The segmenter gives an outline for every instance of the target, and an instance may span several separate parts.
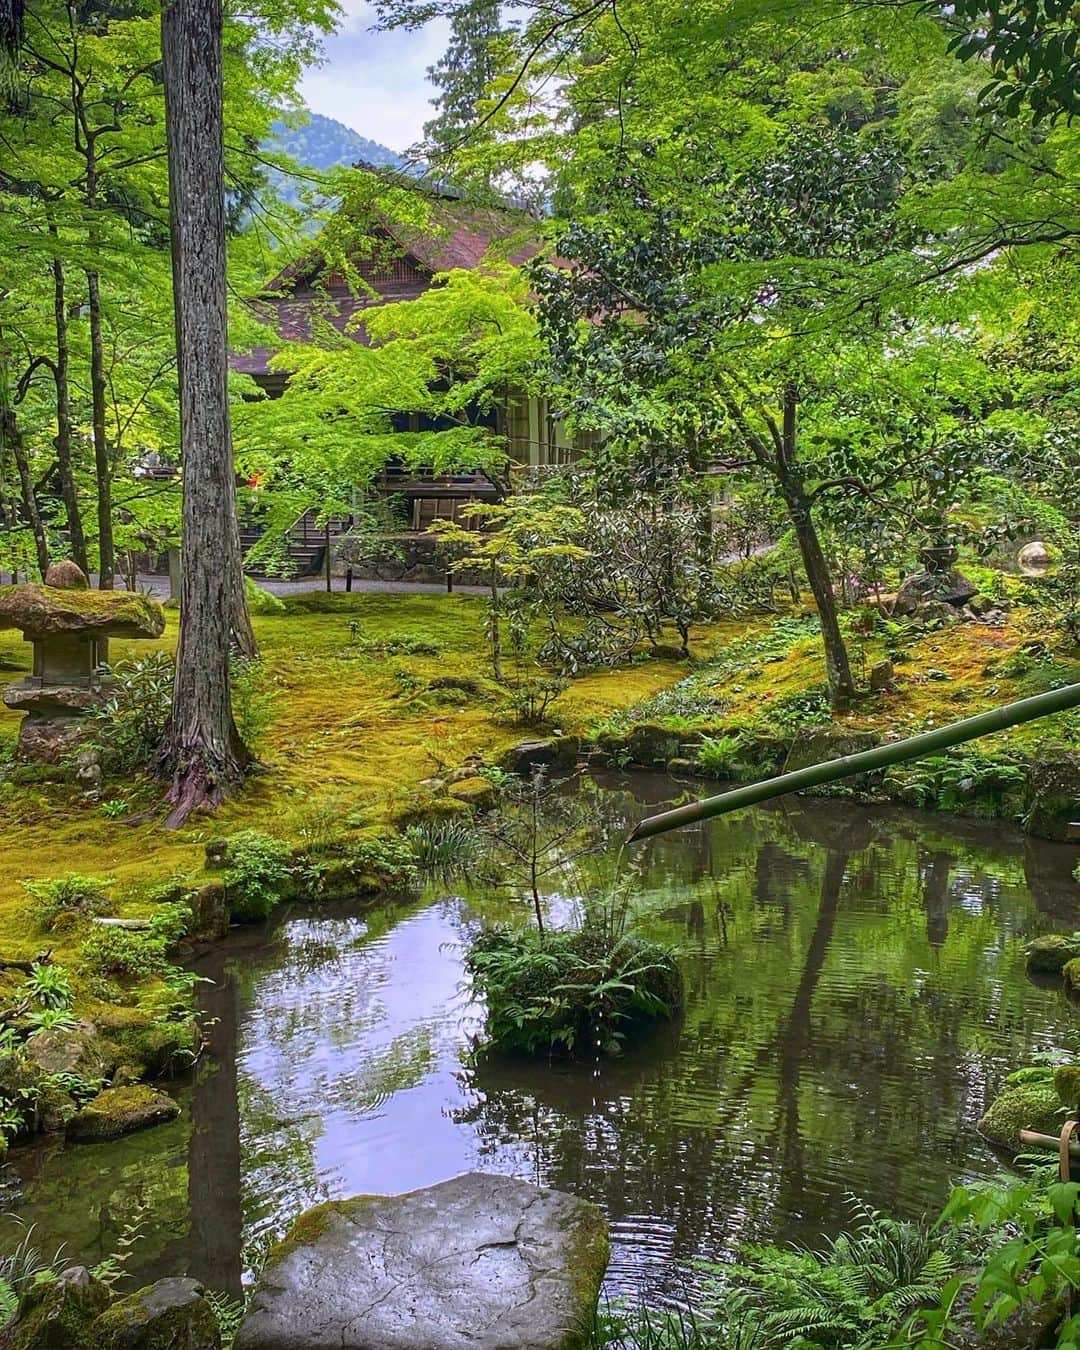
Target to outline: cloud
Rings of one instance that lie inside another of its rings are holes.
[[[425,71],[441,57],[449,38],[446,21],[434,21],[418,31],[371,32],[375,12],[368,0],[343,0],[344,18],[337,32],[326,40],[324,64],[306,71],[299,90],[312,110],[345,123],[360,134],[402,152],[421,137],[423,123],[431,117],[430,99],[433,92]]]

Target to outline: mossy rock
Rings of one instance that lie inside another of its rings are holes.
[[[1029,771],[1024,807],[1024,829],[1031,835],[1049,840],[1068,841],[1073,837],[1073,825],[1080,820],[1080,752],[1060,751],[1053,755],[1034,760]]]
[[[1058,1066],[1054,1072],[1054,1086],[1060,1101],[1065,1105],[1074,1109],[1080,1101],[1080,1064],[1067,1064]]]
[[[73,1117],[68,1126],[68,1137],[79,1142],[92,1142],[114,1138],[175,1119],[179,1115],[180,1107],[171,1097],[149,1086],[141,1085],[108,1088],[95,1097]]]
[[[188,935],[195,942],[209,942],[218,940],[227,934],[229,927],[229,915],[225,888],[221,882],[211,882],[197,888],[186,898],[192,915]]]
[[[5,1350],[90,1350],[93,1324],[109,1305],[110,1296],[107,1287],[82,1267],[73,1267],[63,1272],[59,1278],[45,1281],[33,1289],[21,1308],[17,1321],[0,1331],[0,1346]]]
[[[429,797],[415,797],[402,808],[394,817],[394,823],[400,828],[425,822],[434,822],[465,817],[470,814],[470,806],[458,798],[447,795]]]
[[[681,755],[685,733],[673,731],[658,724],[644,723],[633,726],[628,733],[627,746],[630,756],[635,763],[648,767],[664,765],[671,759]]]
[[[1063,966],[1062,975],[1066,993],[1073,997],[1080,996],[1080,957],[1075,957]]]
[[[480,776],[473,776],[452,784],[448,787],[448,795],[458,801],[475,810],[489,810],[495,806],[497,798],[496,790],[490,781]]]
[[[1028,971],[1037,974],[1061,974],[1067,964],[1080,956],[1080,938],[1071,935],[1051,934],[1033,939],[1026,947],[1026,964]]]
[[[194,1027],[189,1021],[177,1022],[156,1021],[149,1015],[133,1008],[113,1007],[95,1013],[95,1023],[101,1035],[106,1058],[113,1068],[121,1065],[137,1069],[139,1078],[155,1078],[165,1073],[171,1066],[177,1055],[194,1048]]]
[[[201,1285],[193,1279],[172,1278],[162,1280],[119,1300],[104,1312],[93,1325],[92,1350],[220,1350],[222,1342],[218,1321]]]
[[[1021,1149],[1020,1131],[1026,1129],[1054,1135],[1059,1133],[1064,1116],[1058,1094],[1053,1085],[1046,1083],[1019,1084],[1005,1088],[993,1101],[978,1123],[977,1130],[993,1144],[1015,1151]]]

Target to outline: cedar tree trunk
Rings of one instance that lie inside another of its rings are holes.
[[[217,804],[242,778],[249,758],[237,731],[231,709],[229,659],[235,597],[242,583],[227,395],[227,345],[223,141],[222,0],[172,0],[162,10],[162,41],[170,185],[171,234],[180,396],[183,497],[180,631],[173,705],[163,759],[171,781],[169,826],[181,824],[195,806]]]
[[[53,367],[56,395],[57,433],[55,443],[62,498],[64,502],[73,561],[85,572],[89,571],[87,549],[73,468],[72,427],[70,404],[69,347],[64,268],[60,259],[53,259],[56,359]],[[55,225],[49,231],[55,235]]]

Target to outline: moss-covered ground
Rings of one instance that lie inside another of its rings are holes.
[[[160,784],[106,782],[103,797],[126,804],[131,821],[113,817],[70,782],[29,782],[20,774],[0,785],[0,958],[26,958],[46,945],[25,916],[25,882],[73,872],[111,879],[123,900],[121,912],[139,916],[148,907],[140,892],[174,875],[198,873],[206,839],[253,827],[295,841],[309,831],[364,831],[387,822],[419,782],[474,755],[492,756],[530,733],[497,712],[505,695],[490,677],[480,600],[472,595],[314,594],[289,600],[285,613],[255,618],[255,626],[277,707],[260,753],[267,769],[212,818],[194,817],[178,832],[161,827]],[[687,679],[716,706],[712,724],[791,734],[790,704],[823,689],[821,642],[801,616],[759,616],[698,628],[691,645],[696,664],[652,658],[576,678],[553,709],[552,724],[567,733],[584,733],[644,705]],[[1076,663],[1054,645],[1033,613],[1016,609],[1004,628],[968,623],[906,637],[893,689],[839,716],[852,729],[915,732],[1076,678]],[[1047,735],[1076,739],[1076,727],[1058,717],[1052,724],[1018,729],[979,746],[1028,749]],[[16,678],[29,667],[30,648],[14,633],[0,633],[0,679]],[[856,665],[864,672],[887,655],[884,635],[852,638]],[[160,642],[113,642],[113,659],[175,644],[176,616]],[[0,745],[13,746],[18,716],[0,708]],[[679,716],[678,690],[672,690],[675,728],[694,720]],[[59,961],[67,955],[62,934],[50,940]]]

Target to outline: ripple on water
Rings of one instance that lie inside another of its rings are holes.
[[[1060,899],[1049,917],[1025,883],[1025,847],[999,826],[953,828],[943,819],[809,801],[727,817],[705,828],[656,839],[641,851],[633,901],[639,930],[679,947],[688,990],[685,1013],[618,1060],[576,1066],[470,1059],[469,1048],[482,1016],[464,993],[463,947],[489,902],[483,895],[431,897],[363,913],[347,905],[291,909],[264,942],[245,936],[228,978],[206,994],[218,1023],[219,1072],[201,1074],[192,1093],[186,1168],[161,1135],[168,1187],[155,1183],[149,1270],[219,1267],[244,1238],[277,1233],[298,1210],[326,1197],[413,1189],[474,1167],[564,1188],[602,1204],[610,1219],[613,1248],[608,1289],[681,1301],[702,1281],[700,1263],[725,1259],[744,1241],[815,1243],[850,1219],[850,1196],[909,1217],[937,1208],[953,1178],[989,1175],[997,1165],[971,1127],[1004,1074],[1033,1051],[1061,1045],[1070,1018],[1058,995],[1025,981],[1021,948],[1028,937],[1062,922]],[[128,1172],[87,1176],[63,1150],[40,1160],[28,1182],[26,1216],[38,1220],[43,1243],[62,1229],[73,1257],[94,1256],[102,1212],[117,1226],[137,1207]],[[615,837],[640,810],[626,791],[598,797]],[[553,907],[568,916],[576,903],[564,886]],[[69,1173],[83,1182],[76,1204],[69,1203]]]

